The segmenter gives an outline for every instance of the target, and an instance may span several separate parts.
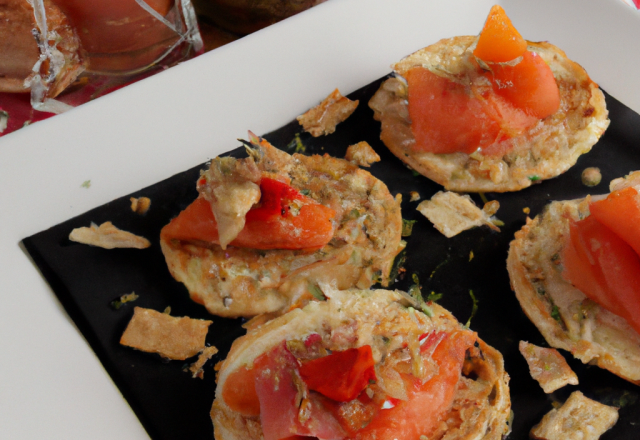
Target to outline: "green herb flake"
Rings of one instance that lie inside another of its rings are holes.
[[[436,302],[442,298],[443,294],[441,293],[437,293],[433,291],[427,296],[426,301],[429,302]]]
[[[561,318],[558,307],[554,304],[551,313],[551,317],[555,320],[559,322],[560,322]]]
[[[389,281],[394,282],[400,273],[404,268],[403,267],[406,261],[406,250],[403,250],[398,254],[394,260],[392,268],[389,275]]]
[[[327,299],[323,292],[322,291],[317,285],[313,284],[309,284],[308,286],[308,290],[311,295],[318,300],[323,301]]]
[[[465,325],[466,328],[469,328],[472,319],[475,315],[478,309],[478,304],[479,302],[475,296],[473,292],[470,288],[469,293],[469,294],[473,302],[471,314],[468,320]]]
[[[164,309],[163,313],[166,314],[170,315],[171,311],[171,307],[169,306],[168,306]]]
[[[490,203],[489,202],[485,194],[486,193],[480,192],[479,195],[483,203],[484,204]]]
[[[430,278],[433,278],[435,274],[441,267],[447,263],[448,263],[448,259],[447,259],[443,261],[436,266],[430,275]]]
[[[82,189],[83,188],[89,189],[91,185],[91,180],[88,180],[84,181],[81,185]]]
[[[402,219],[402,231],[401,233],[402,237],[409,237],[412,233],[413,225],[418,221],[416,220],[410,220]]]
[[[638,395],[627,390],[625,390],[619,399],[615,402],[614,401],[615,406],[620,407],[618,408],[623,408],[627,406],[635,404],[638,399]]]
[[[306,147],[302,142],[298,133],[296,133],[294,139],[287,145],[287,149],[294,152],[295,153],[305,153],[306,151]]]
[[[469,256],[469,262],[471,262],[472,261],[474,257],[474,253],[473,250],[471,250]]]
[[[410,170],[412,171],[412,175],[415,177],[421,176],[420,175],[420,173],[414,170]]]
[[[528,177],[530,181],[535,182],[541,179],[540,178],[540,177],[536,175],[533,175]]]
[[[300,193],[306,196],[309,196],[311,191],[308,189],[303,189],[299,191],[301,192]]]
[[[111,302],[110,304],[113,309],[118,310],[125,304],[136,300],[140,297],[134,292],[131,292],[133,293],[123,295],[119,298]]]

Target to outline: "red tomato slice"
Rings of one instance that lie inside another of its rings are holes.
[[[376,417],[363,429],[358,432],[358,438],[382,440],[407,439],[419,439],[421,435],[429,435],[437,426],[442,416],[451,406],[460,376],[467,349],[472,347],[477,338],[475,333],[468,331],[456,331],[445,338],[437,347],[432,357],[439,367],[438,374],[423,384],[415,378],[408,379],[411,384],[408,388],[409,401],[397,401],[395,407],[388,409],[380,410]]]
[[[495,92],[526,113],[540,119],[544,118],[556,112],[560,105],[560,97],[559,90],[551,69],[537,53],[529,51],[524,51],[522,61],[513,66],[505,64],[490,64],[491,71],[485,74],[492,82]]]
[[[563,250],[562,257],[564,268],[563,277],[579,289],[588,297],[613,313],[625,319],[640,334],[640,258],[628,244],[612,231],[601,223],[592,215],[578,222],[572,222],[570,228],[570,239]]]
[[[612,193],[605,199],[590,203],[589,207],[591,215],[614,232],[631,246],[639,256],[640,254],[640,198],[636,189],[632,187],[629,187]]]
[[[299,369],[300,375],[310,389],[318,392],[335,401],[344,402],[354,400],[366,387],[370,380],[376,379],[371,347],[367,345],[358,348],[354,348],[343,351],[337,351],[327,356],[304,362]]]
[[[486,62],[508,62],[520,56],[526,51],[527,43],[513,25],[502,7],[498,5],[494,5],[491,9],[483,29],[480,34],[477,45],[473,53],[476,57],[481,59]]]
[[[460,152],[469,154],[480,148],[493,155],[496,144],[511,137],[516,136],[537,123],[538,119],[523,112],[489,89],[482,94],[468,87],[439,76],[422,67],[415,67],[406,73],[409,94],[408,105],[412,131],[416,140],[416,146],[418,150],[441,154]]]
[[[318,203],[314,200],[303,195],[290,186],[272,179],[263,178],[260,185],[262,195],[259,205],[253,208],[247,213],[245,227],[230,244],[237,247],[244,247],[256,249],[311,249],[323,247],[333,238],[333,225],[331,221],[335,216],[335,211]],[[219,239],[217,224],[209,202],[200,197],[162,229],[161,236],[166,239],[175,239],[187,241],[203,241],[217,244]],[[300,200],[303,204],[296,216],[289,208],[289,201]]]

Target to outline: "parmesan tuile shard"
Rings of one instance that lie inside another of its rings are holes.
[[[339,123],[343,122],[354,112],[360,101],[352,101],[341,95],[338,89],[336,89],[318,105],[297,118],[298,122],[302,125],[305,131],[309,132],[312,136],[317,137],[333,133]]]
[[[176,360],[184,360],[196,355],[205,349],[205,338],[212,321],[206,320],[194,319],[187,317],[175,317],[153,310],[140,307],[135,307],[133,316],[120,340],[120,344],[134,348],[145,352],[156,353],[165,358]]]
[[[501,230],[492,222],[489,214],[476,206],[468,195],[461,195],[451,192],[441,192],[435,194],[430,200],[426,200],[420,203],[416,209],[431,221],[436,229],[448,238],[450,238],[466,230],[477,226],[486,225],[492,229],[499,232]],[[494,207],[494,214],[498,209]]]
[[[568,384],[575,385],[579,384],[578,378],[571,368],[570,368],[565,359],[556,349],[539,347],[525,341],[520,341],[519,346],[519,350],[527,362],[529,367],[532,378],[536,380],[547,394],[551,393],[563,387]]]
[[[107,249],[122,248],[132,248],[141,249],[148,248],[151,244],[147,239],[129,232],[121,230],[108,221],[103,223],[99,227],[95,223],[91,223],[90,227],[84,227],[73,229],[69,236],[69,240],[77,242]]]

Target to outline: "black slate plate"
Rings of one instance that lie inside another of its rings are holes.
[[[638,437],[636,423],[640,423],[640,389],[597,367],[586,366],[567,355],[568,361],[580,378],[580,385],[566,387],[548,396],[528,374],[528,368],[517,347],[520,339],[546,346],[544,339],[523,313],[510,288],[505,262],[509,243],[526,218],[522,208],[529,207],[533,218],[549,201],[582,197],[589,193],[607,193],[609,180],[640,168],[640,116],[607,95],[611,126],[592,152],[580,158],[576,166],[561,176],[516,193],[486,194],[488,199],[500,201],[498,217],[506,223],[499,234],[484,227],[467,231],[451,239],[445,238],[415,210],[417,202],[409,202],[408,192],[417,190],[424,199],[429,198],[442,187],[421,176],[417,176],[390,153],[379,140],[379,126],[366,104],[380,84],[379,80],[349,95],[361,101],[357,111],[330,136],[315,139],[302,131],[296,121],[264,136],[276,146],[291,151],[297,133],[308,154],[324,152],[342,158],[348,145],[365,140],[381,155],[382,161],[371,166],[371,172],[387,184],[392,194],[401,193],[405,196],[402,208],[404,218],[417,220],[407,246],[407,274],[418,273],[424,292],[444,293],[440,303],[464,323],[470,316],[473,303],[468,290],[473,291],[480,305],[470,325],[485,341],[503,353],[507,370],[511,377],[512,408],[515,414],[511,439],[526,439],[530,429],[557,402],[563,402],[574,389],[604,403],[622,406],[619,422],[602,439],[634,439]],[[118,341],[131,316],[134,305],[160,310],[171,305],[172,315],[211,318],[203,307],[189,301],[186,289],[169,276],[158,242],[160,229],[196,197],[195,184],[201,165],[144,189],[118,199],[23,240],[24,245],[65,308],[91,346],[153,439],[213,439],[209,412],[215,389],[213,364],[226,356],[232,341],[244,333],[240,321],[215,317],[206,341],[221,350],[207,366],[204,380],[193,379],[183,371],[184,363],[179,361],[163,362],[159,357],[120,346]],[[106,250],[73,243],[67,239],[72,228],[110,221],[121,228],[148,237],[154,244],[147,250]],[[592,190],[582,185],[580,176],[583,168],[597,165],[603,173],[602,183]],[[129,196],[146,196],[152,199],[151,210],[144,216],[135,215],[129,208]],[[115,310],[110,307],[111,301],[133,290],[140,296],[136,302]],[[411,283],[409,275],[392,287],[406,289]],[[241,155],[244,149],[238,148],[230,154]]]

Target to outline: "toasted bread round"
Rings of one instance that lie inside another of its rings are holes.
[[[428,368],[435,347],[430,347],[430,355],[421,354],[419,335],[439,335],[440,342],[455,332],[466,332],[476,339],[477,335],[464,327],[447,311],[436,304],[431,305],[432,318],[408,306],[406,295],[397,291],[377,290],[358,290],[340,291],[323,286],[327,301],[311,303],[301,309],[297,309],[253,329],[235,341],[229,354],[219,370],[215,400],[211,412],[216,440],[257,440],[263,438],[262,424],[266,422],[260,415],[247,416],[231,408],[234,404],[225,400],[233,391],[224,387],[234,388],[234,373],[245,369],[250,370],[258,357],[285,343],[292,353],[297,346],[306,347],[310,335],[320,335],[322,348],[334,352],[370,345],[377,378],[362,392],[373,402],[386,400],[393,394],[399,401],[407,398],[404,386],[398,387],[399,378],[394,385],[393,376],[399,377],[397,370],[406,372],[418,360],[424,361],[425,371],[424,384],[443,371]],[[500,439],[507,433],[507,421],[510,411],[509,378],[504,369],[502,355],[478,338],[475,346],[467,350],[461,372],[458,376],[452,404],[444,412],[432,432],[425,434],[424,439],[441,439],[446,432],[446,439]],[[351,413],[358,421],[358,429],[366,428],[368,422],[358,418],[358,413]],[[357,397],[354,402],[333,403],[340,405],[339,413],[358,401]],[[357,432],[352,438],[369,438]]]
[[[553,202],[545,208],[544,212],[532,220],[528,219],[526,225],[515,234],[515,238],[511,243],[507,261],[507,265],[512,287],[522,308],[551,346],[569,351],[584,363],[595,364],[633,383],[640,384],[640,336],[625,320],[600,306],[562,277],[562,250],[569,237],[569,223],[571,219],[578,220],[589,215],[589,197],[578,200]]]
[[[387,285],[389,274],[395,257],[403,247],[401,239],[402,220],[399,201],[392,197],[386,185],[369,173],[346,161],[325,155],[306,156],[298,154],[292,156],[269,145],[260,145],[254,155],[257,167],[264,173],[290,182],[291,186],[335,211],[333,239],[319,250],[261,250],[229,246],[224,250],[217,244],[161,239],[161,247],[172,276],[186,286],[193,300],[202,304],[213,314],[230,317],[249,317],[268,312],[281,312],[303,304],[312,299],[320,282],[335,282],[338,288],[367,288],[377,282]]]
[[[500,192],[515,191],[528,187],[533,183],[558,176],[574,165],[579,156],[589,151],[609,125],[608,114],[603,93],[589,77],[583,68],[567,58],[563,51],[551,44],[528,42],[528,50],[535,52],[550,66],[559,88],[561,100],[559,110],[522,134],[510,139],[512,149],[503,155],[489,156],[479,151],[472,153],[436,154],[417,150],[408,110],[408,88],[403,76],[413,67],[421,66],[440,76],[460,82],[467,72],[474,70],[472,53],[478,38],[470,35],[442,40],[416,52],[393,66],[395,76],[385,81],[368,104],[374,111],[374,119],[381,121],[381,138],[390,151],[416,171],[442,185],[448,190],[468,192]]]

